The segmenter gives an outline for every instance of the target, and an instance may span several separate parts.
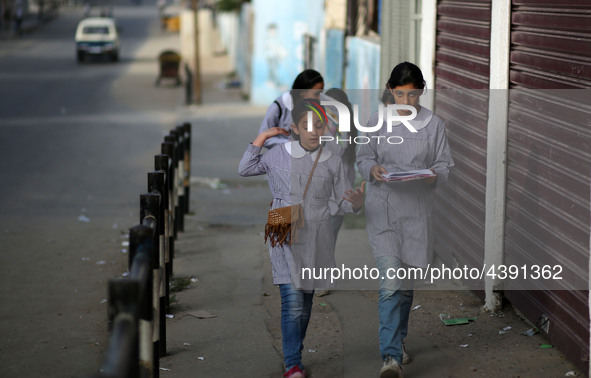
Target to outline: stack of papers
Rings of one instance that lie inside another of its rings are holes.
[[[389,182],[402,181],[409,181],[422,179],[435,176],[435,175],[431,170],[427,169],[420,170],[414,170],[403,172],[391,172],[383,175],[384,179]]]

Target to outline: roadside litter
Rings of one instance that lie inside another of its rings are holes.
[[[530,337],[540,332],[538,328],[534,327],[526,331],[521,332],[520,334],[526,336]]]
[[[508,333],[507,331],[513,328],[511,326],[507,326],[505,327],[501,330],[499,330],[499,335],[503,334]]]
[[[227,185],[226,184],[221,182],[220,178],[214,177],[201,177],[193,176],[189,179],[191,184],[196,184],[202,186],[210,187],[212,189],[227,189]]]
[[[439,315],[440,320],[447,326],[466,324],[467,324],[471,321],[475,321],[478,317],[467,317],[455,318],[451,318],[449,314],[448,314],[443,313]]]
[[[84,215],[80,215],[78,218],[79,223],[80,222],[89,223],[90,221],[90,219]]]
[[[214,314],[212,314],[204,310],[197,310],[195,311],[189,311],[181,313],[177,315],[180,318],[189,315],[193,317],[201,319],[215,318],[218,316]]]

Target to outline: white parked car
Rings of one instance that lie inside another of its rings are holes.
[[[77,58],[78,62],[83,62],[86,56],[95,55],[106,55],[113,61],[118,61],[119,57],[119,39],[115,21],[111,18],[101,18],[95,17],[82,20],[78,25],[75,37],[77,53]]]

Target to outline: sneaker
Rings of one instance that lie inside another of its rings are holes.
[[[284,374],[283,376],[287,378],[305,378],[305,374],[300,368],[297,364],[296,366],[292,367],[289,371]]]
[[[404,365],[408,364],[413,361],[412,360],[411,356],[407,353],[404,342],[402,345],[403,356],[402,361],[403,366]]]
[[[403,378],[403,372],[402,368],[398,362],[394,358],[389,357],[384,363],[381,369],[380,374],[380,378]]]

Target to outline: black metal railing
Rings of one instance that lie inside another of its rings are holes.
[[[170,131],[161,146],[161,153],[154,157],[155,170],[148,173],[148,184],[147,193],[140,195],[140,223],[129,230],[130,239],[128,269],[129,273],[127,277],[109,281],[108,315],[110,335],[103,363],[99,372],[88,377],[97,378],[114,378],[159,377],[159,359],[166,354],[166,313],[170,303],[170,281],[173,271],[174,243],[179,231],[184,231],[184,216],[189,212],[191,124],[185,123]]]

